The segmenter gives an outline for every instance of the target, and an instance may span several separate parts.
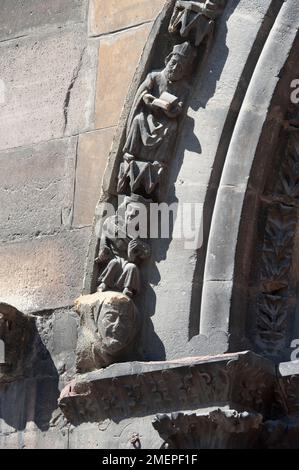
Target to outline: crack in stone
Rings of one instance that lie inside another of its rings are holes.
[[[65,135],[66,130],[68,123],[68,118],[69,106],[71,97],[71,93],[74,86],[79,75],[82,66],[83,58],[86,48],[85,46],[81,53],[78,64],[75,68],[73,72],[72,78],[65,97],[63,109],[64,115],[64,122],[63,135]]]

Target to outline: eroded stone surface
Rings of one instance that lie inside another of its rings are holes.
[[[104,38],[100,41],[98,75],[96,102],[96,127],[101,128],[115,126],[118,121],[123,103],[127,93],[140,56],[151,28],[151,23],[114,35]]]
[[[69,138],[71,139],[55,140],[30,147],[10,150],[0,152],[0,198],[1,202],[0,221],[0,239],[5,240],[19,238],[23,236],[33,235],[41,233],[49,233],[70,226],[72,214],[76,157],[77,138]]]
[[[95,54],[92,46],[89,47],[86,41],[86,33],[82,27],[74,30],[61,30],[57,33],[47,33],[34,37],[0,43],[0,59],[1,79],[4,84],[4,98],[1,102],[0,127],[0,150],[22,146],[61,137],[66,134],[75,134],[91,127],[93,112],[93,106]]]
[[[99,198],[101,189],[101,184],[105,168],[115,129],[111,128],[87,133],[80,135],[79,139],[77,160],[76,179],[74,202],[74,217],[73,226],[91,225],[94,215],[95,208]]]
[[[90,33],[93,35],[103,34],[115,31],[146,22],[154,19],[163,7],[165,0],[121,0],[121,3],[117,0],[92,0],[90,8]]]
[[[76,23],[84,21],[86,16],[86,0],[50,0],[52,2],[36,0],[27,0],[23,1],[17,0],[2,0],[1,5],[0,34],[0,40],[17,37],[29,34],[37,28],[54,27],[60,26],[71,23]]]
[[[4,243],[0,245],[0,255],[1,259],[0,272],[0,300],[15,306],[22,311],[31,312],[57,308],[74,304],[74,300],[80,293],[83,279],[84,263],[90,230],[86,228],[70,232],[66,231],[56,235],[36,238],[32,240],[21,241],[12,243]]]

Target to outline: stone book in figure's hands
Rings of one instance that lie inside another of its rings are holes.
[[[160,97],[161,98],[156,98],[152,103],[152,105],[167,111],[169,111],[179,103],[179,99],[175,96],[167,92],[163,92]]]

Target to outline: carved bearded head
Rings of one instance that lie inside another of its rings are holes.
[[[137,313],[134,303],[125,295],[106,292],[103,296],[103,300],[100,305],[97,314],[96,324],[102,341],[102,348],[105,353],[112,355],[117,354],[127,347],[131,342],[136,333]]]
[[[81,297],[76,301],[76,308],[81,317],[81,322],[77,350],[77,368],[79,372],[86,372],[101,368],[113,363],[122,361],[124,356],[132,345],[136,336],[139,326],[139,319],[138,312],[133,301],[121,293],[120,292],[100,292],[92,295]]]

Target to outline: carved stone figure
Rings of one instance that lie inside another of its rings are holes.
[[[189,91],[189,87],[186,78],[190,74],[197,51],[187,42],[183,44],[176,45],[166,59],[166,65],[163,70],[150,73],[138,90],[127,125],[127,138],[124,148],[124,160],[120,168],[118,187],[118,193],[138,193],[146,197],[153,194],[170,160],[178,124],[177,120],[181,113]]]
[[[105,367],[115,362],[119,362],[124,354],[128,352],[135,338],[139,328],[139,313],[133,301],[128,297],[121,293],[113,292],[108,291],[81,297],[77,300],[75,305],[77,311],[80,315],[80,326],[79,335],[76,353],[77,357],[76,362],[78,372],[86,372]]]
[[[127,197],[122,205],[118,209],[117,215],[108,218],[103,225],[103,236],[101,240],[98,258],[96,260],[100,267],[104,267],[98,279],[98,291],[101,292],[109,290],[114,290],[122,292],[129,297],[132,297],[140,292],[140,277],[138,265],[144,260],[150,256],[150,246],[139,237],[134,237],[130,230],[130,224],[134,219],[137,213],[140,209],[140,205],[144,199],[134,195],[131,197]],[[147,219],[147,206],[143,205],[145,212],[144,217]],[[148,221],[144,220],[144,225]]]
[[[214,27],[214,22],[217,17],[221,15],[226,5],[227,0],[205,0],[189,1],[177,0],[174,11],[170,22],[169,29],[169,33],[180,33],[181,37],[190,39],[193,34],[195,46],[199,46],[203,41],[213,33]]]

